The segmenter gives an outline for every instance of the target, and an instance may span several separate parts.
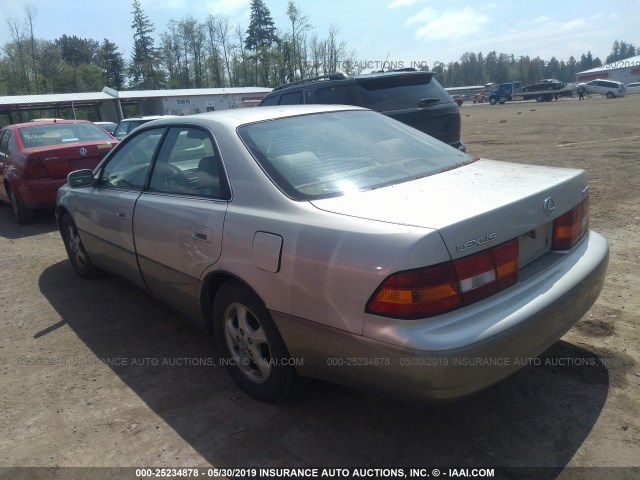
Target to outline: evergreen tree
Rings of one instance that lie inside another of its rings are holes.
[[[278,43],[278,39],[275,26],[269,10],[263,0],[251,0],[250,11],[250,21],[245,42],[245,47],[250,50],[258,50],[262,48],[270,48],[273,44]]]
[[[133,0],[133,21],[131,27],[133,31],[133,53],[129,68],[133,88],[152,89],[157,87],[157,81],[155,70],[157,63],[157,55],[154,45],[152,34],[155,28],[153,24],[144,12],[141,5],[140,0]]]
[[[98,51],[97,56],[97,65],[101,68],[106,85],[117,90],[122,89],[124,82],[124,60],[115,43],[105,38]]]

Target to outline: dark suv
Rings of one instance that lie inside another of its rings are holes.
[[[351,76],[340,73],[310,78],[277,87],[263,98],[258,106],[309,104],[344,104],[365,107],[382,113],[428,134],[456,148],[464,151],[465,147],[460,138],[460,115],[458,106],[434,77],[433,72],[417,71],[414,68]]]

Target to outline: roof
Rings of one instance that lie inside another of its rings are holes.
[[[576,75],[601,72],[602,71],[612,70],[630,67],[640,67],[640,55],[632,57],[607,64],[601,67],[594,68],[576,73]]]
[[[211,88],[189,89],[155,90],[121,91],[117,92],[119,98],[124,100],[142,98],[160,98],[165,97],[219,95],[258,94],[265,94],[270,92],[272,88],[256,87],[231,87],[229,88]]]
[[[167,124],[171,124],[177,122],[181,124],[188,123],[197,123],[202,122],[206,123],[212,121],[235,128],[241,125],[282,118],[316,113],[331,112],[350,110],[359,110],[366,111],[366,109],[348,105],[334,105],[304,104],[302,105],[275,106],[222,110],[186,116],[165,116],[158,120],[153,121],[154,125]]]
[[[49,104],[70,103],[83,103],[98,102],[106,100],[113,100],[117,98],[124,100],[130,100],[144,98],[153,98],[216,95],[240,95],[244,94],[251,95],[260,94],[264,95],[272,90],[271,88],[259,87],[206,88],[196,89],[156,90],[124,91],[117,91],[105,87],[102,92],[72,93],[29,95],[0,96],[0,106]]]
[[[0,105],[33,104],[43,104],[76,102],[80,103],[85,102],[93,102],[105,100],[113,100],[113,97],[103,92],[92,92],[88,93],[76,93],[54,94],[30,95],[0,96]]]

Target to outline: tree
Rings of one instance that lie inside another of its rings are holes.
[[[262,48],[268,48],[279,41],[276,33],[276,29],[269,10],[263,0],[251,0],[250,11],[250,21],[245,42],[245,48],[256,51]]]
[[[611,53],[606,57],[605,62],[607,64],[626,59],[633,56],[637,55],[637,50],[633,44],[628,44],[624,41],[615,40],[612,49]]]
[[[6,49],[12,65],[12,69],[16,78],[16,86],[21,85],[22,87],[20,90],[31,94],[30,81],[27,68],[27,59],[26,59],[28,48],[25,42],[25,27],[16,20],[10,18],[7,22],[13,42],[10,46],[10,50]]]
[[[286,13],[291,25],[291,29],[292,69],[292,80],[295,80],[296,75],[295,72],[297,67],[301,77],[306,76],[306,69],[303,63],[302,50],[302,41],[301,36],[312,28],[311,24],[309,23],[307,15],[305,15],[297,4],[293,0],[289,0],[287,7]]]
[[[38,93],[38,57],[36,51],[36,42],[34,34],[34,23],[37,10],[33,7],[27,4],[24,9],[27,20],[29,32],[29,38],[31,58],[32,69],[33,75],[33,83],[35,88],[35,92]]]
[[[155,72],[158,62],[152,34],[156,29],[143,10],[139,0],[133,0],[132,6],[133,21],[131,27],[133,31],[133,52],[129,68],[132,86],[135,88],[150,89],[158,87],[158,79]]]
[[[97,64],[101,69],[106,85],[117,90],[122,89],[124,84],[124,72],[125,68],[123,56],[118,50],[117,45],[105,38],[100,46],[97,55]]]
[[[71,36],[65,35],[54,41],[60,50],[62,60],[72,68],[72,80],[71,82],[72,88],[75,92],[86,91],[86,85],[92,82],[81,81],[79,74],[81,67],[85,65],[93,65],[97,57],[99,44],[96,40],[80,38],[75,35]]]
[[[229,82],[231,83],[232,76],[231,71],[231,48],[229,35],[233,29],[227,16],[220,15],[212,16],[210,15],[208,19],[209,34],[213,43],[221,48],[222,58]],[[225,86],[224,77],[224,73],[222,76],[222,84],[219,86]]]

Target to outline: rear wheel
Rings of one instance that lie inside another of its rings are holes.
[[[75,224],[69,214],[65,214],[62,219],[61,224],[61,234],[71,265],[78,275],[84,278],[89,279],[94,278],[100,274],[100,270],[94,266],[83,244]]]
[[[218,345],[227,363],[231,377],[248,394],[260,400],[272,402],[283,401],[291,397],[302,383],[296,372],[286,347],[267,309],[255,295],[239,283],[231,281],[222,286],[216,295],[213,305],[214,330]]]
[[[8,193],[12,209],[15,217],[18,224],[27,224],[33,221],[34,214],[33,210],[28,208],[21,202],[19,200],[15,194],[12,189],[8,188]]]

